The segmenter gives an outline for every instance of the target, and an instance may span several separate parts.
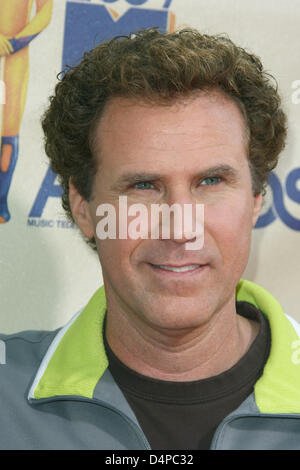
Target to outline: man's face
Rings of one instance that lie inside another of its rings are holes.
[[[237,105],[219,92],[207,94],[198,94],[191,98],[179,101],[169,106],[149,105],[134,102],[124,98],[114,98],[108,105],[96,129],[96,148],[101,146],[101,157],[99,152],[99,168],[94,180],[93,195],[89,208],[94,234],[99,218],[95,215],[98,204],[109,203],[115,207],[118,216],[119,196],[127,196],[128,206],[135,203],[142,203],[150,210],[151,204],[204,204],[204,247],[200,250],[185,250],[187,239],[116,239],[96,240],[106,290],[108,311],[112,313],[117,310],[157,328],[178,329],[202,325],[216,313],[235,306],[235,288],[247,264],[250,246],[251,231],[256,221],[261,202],[261,196],[253,197],[250,171],[248,166],[244,123]],[[180,273],[158,268],[152,265],[176,266],[201,265],[196,269]],[[127,179],[129,175],[145,174],[141,180]]]

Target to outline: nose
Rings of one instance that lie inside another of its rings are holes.
[[[157,213],[153,219],[151,211],[151,227],[156,224],[156,234],[159,228],[159,238],[171,240],[179,244],[198,241],[197,247],[203,246],[204,228],[204,205],[196,201],[189,188],[182,186],[178,186],[168,193],[159,207],[153,209],[159,211],[159,217]]]

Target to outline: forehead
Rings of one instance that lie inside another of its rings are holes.
[[[232,152],[234,148],[237,153],[244,152],[247,146],[247,132],[243,116],[237,104],[229,97],[220,91],[211,91],[207,92],[198,92],[175,100],[167,104],[155,103],[151,104],[122,97],[115,97],[110,100],[95,130],[94,151],[99,163],[109,162],[112,166],[139,160],[145,164],[155,158],[163,155],[164,159],[179,157],[186,157],[195,153]]]

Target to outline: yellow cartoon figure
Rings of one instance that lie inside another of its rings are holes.
[[[28,45],[49,23],[51,19],[53,0],[0,0],[0,75],[5,84],[6,92],[6,104],[2,106],[2,119],[0,123],[0,217],[0,223],[6,223],[10,218],[7,202],[7,198],[18,155],[19,132],[25,105],[29,72],[29,54]],[[36,8],[34,17],[32,18],[32,9],[35,3]]]

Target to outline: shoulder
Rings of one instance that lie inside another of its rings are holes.
[[[2,372],[6,369],[22,367],[26,364],[35,367],[43,358],[48,348],[59,329],[51,331],[37,330],[30,330],[22,331],[10,334],[0,334],[0,364],[6,367],[1,367],[0,372]]]

